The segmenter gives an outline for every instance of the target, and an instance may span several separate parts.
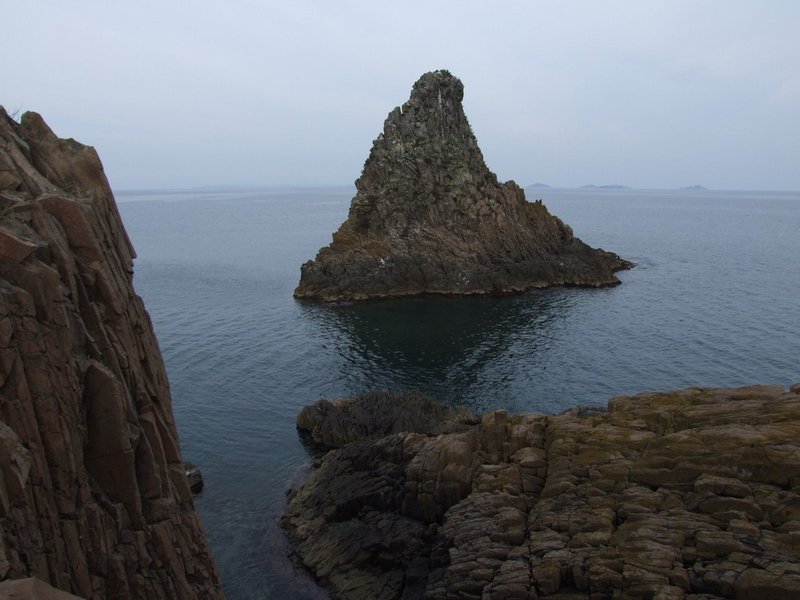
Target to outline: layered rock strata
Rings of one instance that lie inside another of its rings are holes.
[[[99,159],[93,148],[56,137],[38,114],[26,113],[18,124],[0,108],[0,475],[0,580],[32,577],[80,597],[96,599],[222,598],[218,575],[193,503],[178,442],[166,372],[148,314],[132,286],[132,250]]]
[[[414,85],[409,101],[390,112],[356,183],[357,193],[352,201],[348,218],[334,234],[332,244],[321,249],[314,260],[302,265],[300,282],[294,293],[296,297],[332,301],[429,294],[472,294],[507,293],[557,285],[600,286],[620,283],[614,273],[632,265],[614,254],[587,246],[561,220],[551,215],[541,201],[527,203],[523,190],[513,182],[499,183],[495,174],[488,169],[462,107],[463,83],[444,70],[424,74]]]
[[[283,521],[301,562],[340,598],[477,598],[489,599],[570,598],[751,599],[800,597],[800,387],[756,386],[736,389],[699,389],[612,398],[607,411],[573,410],[560,415],[528,414],[510,416],[501,411],[483,415],[474,426],[459,416],[460,430],[439,434],[412,430],[380,436],[369,431],[324,455],[305,485],[292,493]],[[312,421],[317,436],[330,441],[339,419],[334,415],[327,426],[325,418]],[[424,407],[412,401],[417,422],[425,422]],[[439,417],[428,411],[429,422]]]

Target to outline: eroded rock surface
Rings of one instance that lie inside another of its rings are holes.
[[[0,580],[32,577],[83,598],[156,599],[222,598],[219,578],[193,504],[173,420],[168,382],[150,319],[132,286],[132,250],[96,151],[73,140],[57,139],[38,114],[26,113],[18,124],[0,108],[0,478]]]
[[[692,389],[611,399],[607,411],[572,411],[559,415],[489,413],[464,431],[435,435],[411,431],[352,441],[326,454],[306,484],[292,494],[283,520],[299,559],[340,598],[580,598],[745,599],[800,598],[800,387],[755,386],[737,389]]]
[[[349,442],[403,432],[417,432],[431,435],[464,431],[477,422],[477,417],[463,407],[445,406],[419,393],[402,394],[384,390],[369,392],[355,399],[342,398],[330,401],[324,399],[302,409],[297,418],[298,429],[307,433],[316,446],[331,448],[340,447]]]
[[[574,236],[571,229],[548,211],[541,201],[527,203],[523,190],[513,182],[500,183],[487,167],[462,107],[463,84],[445,70],[426,73],[415,83],[409,101],[390,112],[356,183],[357,193],[351,204],[349,216],[334,235],[331,245],[321,249],[315,259],[302,265],[300,282],[295,297],[333,301],[427,294],[472,294],[507,293],[556,285],[599,286],[619,283],[615,271],[632,266],[614,254],[591,248]]]

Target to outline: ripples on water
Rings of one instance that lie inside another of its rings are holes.
[[[600,290],[556,289],[503,298],[426,298],[331,306],[295,302],[291,296],[302,262],[311,259],[347,215],[351,189],[214,193],[117,194],[122,216],[137,251],[135,285],[151,314],[167,366],[184,454],[203,469],[207,488],[196,500],[230,599],[324,597],[307,578],[291,569],[277,521],[285,502],[285,490],[301,476],[309,458],[296,433],[293,420],[301,407],[322,397],[349,396],[373,387],[419,389],[444,401],[484,411],[502,407],[509,410],[557,412],[576,403],[603,404],[613,395],[690,386],[733,386],[758,382],[788,384],[800,380],[800,260],[800,197],[797,193],[541,190],[549,210],[564,219],[585,242],[614,251],[638,264],[636,270],[620,273],[624,285]]]

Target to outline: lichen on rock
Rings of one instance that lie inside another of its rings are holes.
[[[333,236],[332,244],[321,249],[314,260],[303,264],[295,297],[332,301],[429,294],[472,294],[507,293],[558,285],[601,286],[619,283],[614,272],[633,266],[613,253],[587,247],[561,220],[550,214],[542,202],[528,202],[522,189],[513,182],[499,183],[495,174],[488,169],[462,107],[463,91],[462,82],[445,70],[426,73],[414,84],[409,100],[389,114],[359,177],[347,219]]]

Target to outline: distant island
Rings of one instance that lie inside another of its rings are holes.
[[[681,190],[692,191],[708,191],[708,188],[698,184],[699,185],[694,185],[680,188]]]
[[[625,189],[632,189],[630,186],[617,184],[597,185],[591,184],[586,185],[582,185],[580,189],[610,189],[614,190]]]
[[[540,182],[536,182],[527,186],[526,189],[550,189],[552,186]]]

